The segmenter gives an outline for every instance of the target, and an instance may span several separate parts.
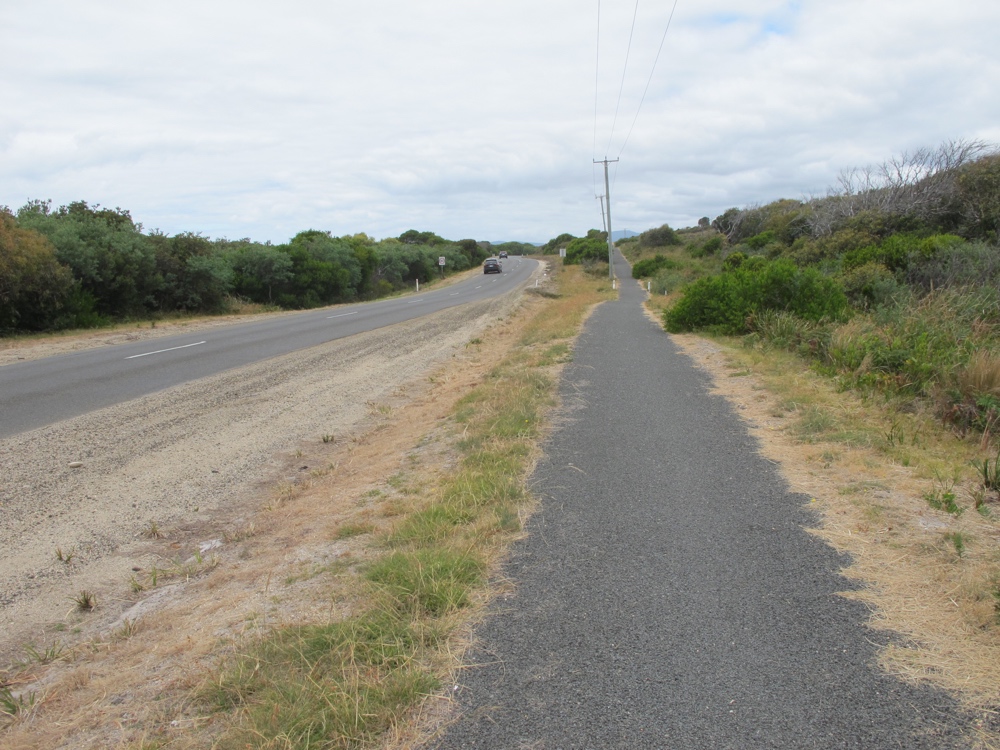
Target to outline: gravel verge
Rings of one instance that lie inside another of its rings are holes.
[[[0,441],[3,481],[0,487],[0,662],[9,663],[29,643],[45,643],[71,623],[82,638],[114,621],[135,599],[127,594],[129,577],[157,563],[150,549],[154,529],[185,528],[187,535],[202,535],[206,546],[220,542],[221,530],[245,522],[258,507],[267,487],[294,481],[311,467],[295,466],[296,446],[357,432],[381,410],[406,397],[408,389],[423,387],[420,378],[512,307],[518,295],[512,293],[494,300],[453,308],[411,322],[355,336],[226,373]],[[85,589],[94,593],[100,606],[82,625],[74,614],[73,598]]]

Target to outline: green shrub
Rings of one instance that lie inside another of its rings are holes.
[[[700,279],[689,286],[680,300],[663,315],[667,330],[674,332],[711,328],[727,334],[748,333],[752,315],[763,310],[785,310],[807,320],[840,319],[847,315],[847,298],[838,283],[813,269],[800,269],[788,260],[765,261],[762,257],[745,261],[738,269]]]
[[[855,214],[844,221],[837,228],[843,230],[852,230],[882,238],[898,233],[904,233],[913,232],[925,229],[923,222],[917,216],[885,212],[874,209],[869,209]]]
[[[909,298],[910,292],[907,287],[898,283],[892,273],[883,265],[879,263],[870,262],[845,272],[842,279],[844,290],[851,304],[860,310],[869,310],[891,304],[899,298]]]
[[[744,244],[753,250],[762,250],[768,245],[776,241],[777,237],[776,232],[772,230],[767,230],[744,240]]]
[[[847,253],[868,246],[877,244],[877,237],[872,234],[854,229],[843,229],[823,237],[813,238],[799,237],[792,245],[787,255],[801,265],[811,265],[826,260],[838,259]]]
[[[570,265],[579,264],[586,260],[595,261],[606,261],[608,257],[608,246],[606,241],[596,237],[590,238],[580,238],[570,241],[566,248],[566,255],[564,259],[564,265]]]
[[[965,241],[954,235],[941,234],[923,238],[911,233],[903,233],[890,236],[877,245],[870,245],[847,252],[843,258],[843,269],[847,271],[871,263],[881,264],[894,273],[905,273],[911,266],[927,261],[943,251],[962,245]]]
[[[723,262],[723,266],[724,270],[729,271],[735,270],[741,267],[743,263],[747,260],[747,256],[742,251],[734,251],[725,258]]]
[[[648,248],[667,246],[675,246],[683,244],[676,233],[667,223],[659,227],[647,230],[639,235],[639,243],[641,247]]]
[[[702,244],[701,247],[703,254],[708,255],[714,255],[722,249],[723,245],[723,241],[721,236],[716,236],[711,238]]]
[[[954,287],[973,287],[989,285],[996,286],[1000,280],[1000,255],[995,247],[982,242],[968,243],[948,235],[939,235],[928,240],[939,243],[936,250],[927,257],[920,257],[908,267],[904,280],[908,285],[924,292]]]
[[[962,168],[957,180],[966,228],[967,236],[997,240],[1000,236],[1000,154],[992,154]]]
[[[635,263],[632,268],[632,277],[638,279],[651,277],[659,271],[665,269],[676,269],[680,266],[677,262],[658,253],[654,257],[641,260]]]
[[[943,290],[907,304],[885,306],[868,315],[857,317],[833,333],[828,354],[829,363],[850,375],[856,384],[875,386],[913,396],[929,396],[950,391],[939,407],[944,415],[954,404],[970,401],[971,396],[960,394],[957,381],[976,352],[989,347],[995,340],[1000,319],[1000,291],[989,287],[972,290]]]

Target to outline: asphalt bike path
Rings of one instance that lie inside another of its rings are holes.
[[[802,495],[791,494],[724,399],[709,392],[709,382],[642,311],[643,295],[620,256],[615,267],[622,284],[620,300],[602,304],[589,319],[561,383],[563,413],[531,482],[541,504],[503,571],[516,584],[511,594],[494,602],[455,688],[460,717],[429,748],[671,748],[691,750],[733,748],[965,748],[969,720],[945,692],[911,686],[878,670],[877,650],[890,637],[866,628],[866,607],[837,594],[854,586],[838,572],[848,561],[804,529],[817,523]]]

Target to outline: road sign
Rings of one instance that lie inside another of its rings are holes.
[[[438,265],[441,266],[445,266],[446,264],[446,257],[444,256],[440,256],[438,260]]]

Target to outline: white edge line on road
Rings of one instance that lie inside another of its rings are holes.
[[[134,355],[125,358],[126,360],[136,358],[157,354],[177,350],[205,344],[207,341],[202,341],[186,345],[160,350]]]
[[[332,319],[336,318],[359,314],[358,313],[357,311],[354,312],[340,314],[332,316],[328,316],[327,319]]]

